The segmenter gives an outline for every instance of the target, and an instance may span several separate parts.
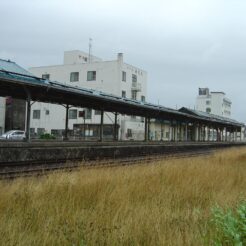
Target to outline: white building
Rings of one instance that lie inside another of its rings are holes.
[[[221,116],[226,117],[231,117],[231,101],[227,98],[225,97],[225,93],[223,92],[209,92],[209,88],[199,88],[199,94],[196,99],[196,110]]]
[[[145,101],[147,88],[147,73],[143,70],[131,65],[124,63],[123,58],[123,54],[119,53],[116,60],[106,61],[94,56],[89,57],[87,53],[76,50],[74,51],[68,51],[64,52],[64,63],[60,65],[36,67],[30,68],[30,72],[36,76],[63,83],[67,85],[75,86],[97,90],[123,97]],[[57,134],[61,134],[65,127],[65,107],[58,105],[35,102],[32,106],[31,128],[33,133],[39,134],[45,132]],[[86,137],[96,137],[98,133],[98,127],[100,123],[100,112],[89,109],[85,109],[85,118],[81,117],[83,109],[74,107],[69,110],[69,129],[79,132],[79,136],[84,131]],[[143,120],[139,117],[127,116],[121,115],[118,117],[119,133],[119,139],[144,139],[144,125]],[[104,129],[105,135],[110,134],[114,124],[114,114],[105,112],[104,119]]]
[[[1,97],[0,98],[0,135],[4,133],[5,129],[5,98]]]

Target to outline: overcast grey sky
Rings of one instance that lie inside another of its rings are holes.
[[[246,97],[245,93],[246,87],[246,0],[121,0],[0,0],[0,58],[12,60],[26,68],[34,66],[61,64],[63,60],[63,51],[77,49],[88,51],[88,37],[93,38],[93,54],[106,60],[115,59],[118,52],[124,53],[124,61],[148,71],[148,101],[174,108],[184,106],[193,108],[198,91],[198,87],[208,87],[213,91],[224,91],[232,101],[232,117],[242,121],[246,122]]]

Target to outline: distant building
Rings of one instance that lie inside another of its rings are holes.
[[[123,54],[119,53],[116,60],[106,61],[81,51],[76,50],[74,51],[68,51],[64,52],[64,61],[62,65],[36,67],[30,68],[30,72],[35,75],[53,81],[57,81],[69,85],[92,89],[135,100],[145,101],[147,92],[147,73],[143,70],[134,66],[127,64],[123,61]],[[46,132],[61,136],[65,126],[65,110],[64,106],[45,103],[36,102],[32,105],[31,128],[32,134],[39,134]],[[69,109],[69,129],[78,136],[83,136],[87,138],[97,138],[99,133],[100,125],[100,111],[87,108],[85,109],[73,107]],[[118,119],[119,135],[119,139],[127,140],[128,139],[144,139],[144,125],[142,117],[119,115]],[[113,136],[114,124],[114,114],[105,112],[104,121],[104,138],[110,138]]]
[[[13,97],[5,97],[7,98],[0,97],[0,134],[9,130],[25,130],[25,124],[26,106],[26,102],[25,100],[15,99],[11,98]],[[3,70],[17,73],[27,75],[31,75],[30,73],[18,65],[14,62],[7,60],[0,59],[0,70]]]
[[[209,88],[199,88],[199,93],[196,99],[196,110],[221,116],[226,117],[231,117],[231,106],[232,102],[227,98],[226,97],[224,92],[209,92]]]

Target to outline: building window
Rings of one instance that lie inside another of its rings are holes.
[[[95,115],[101,115],[101,110],[95,110]]]
[[[208,100],[206,101],[206,105],[210,105],[211,102]]]
[[[51,129],[51,134],[55,136],[63,136],[65,134],[65,130],[57,129]]]
[[[30,128],[30,134],[33,135],[35,134],[35,128]]]
[[[50,74],[42,74],[42,79],[49,80],[50,78]]]
[[[92,137],[93,135],[93,130],[87,129],[85,131],[85,136],[89,136]]]
[[[199,95],[207,95],[208,97],[209,93],[209,89],[207,88],[199,88]]]
[[[92,110],[87,108],[86,110],[85,108],[85,119],[91,119],[92,117]]]
[[[137,91],[132,91],[132,98],[133,100],[137,100]]]
[[[88,71],[87,74],[87,81],[95,81],[96,79],[96,71]]]
[[[126,98],[126,91],[122,91],[122,98]]]
[[[124,71],[122,71],[122,81],[125,82],[126,82],[126,72]]]
[[[209,113],[211,113],[211,108],[206,108],[206,112]]]
[[[41,135],[45,133],[45,128],[37,128],[37,135]]]
[[[141,96],[141,101],[144,102],[145,102],[145,96]]]
[[[79,111],[78,113],[78,117],[83,118],[84,118],[85,114],[85,111]]]
[[[128,139],[130,137],[132,137],[132,129],[127,129],[127,135]]]
[[[133,74],[132,75],[132,82],[137,82],[137,75]]]
[[[70,82],[75,82],[79,81],[79,72],[71,72],[70,75]]]
[[[40,119],[40,110],[33,110],[33,119]]]
[[[47,109],[45,112],[46,115],[49,115],[50,113],[49,109],[48,111]]]
[[[77,110],[75,109],[70,109],[68,113],[68,118],[71,119],[77,119]]]

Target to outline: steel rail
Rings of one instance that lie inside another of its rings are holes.
[[[213,150],[209,149],[203,149],[205,150],[194,151],[190,151],[184,152],[182,151],[174,153],[170,153],[151,155],[144,155],[135,157],[131,157],[116,159],[92,160],[86,160],[61,162],[63,161],[55,162],[51,162],[43,164],[42,165],[33,163],[32,164],[28,163],[28,165],[20,164],[22,165],[2,166],[0,168],[0,180],[9,179],[13,179],[23,177],[30,177],[37,176],[46,175],[53,171],[70,171],[75,170],[81,168],[100,168],[126,166],[147,164],[156,161],[167,160],[171,159],[192,158],[202,156],[207,156],[213,153]]]

